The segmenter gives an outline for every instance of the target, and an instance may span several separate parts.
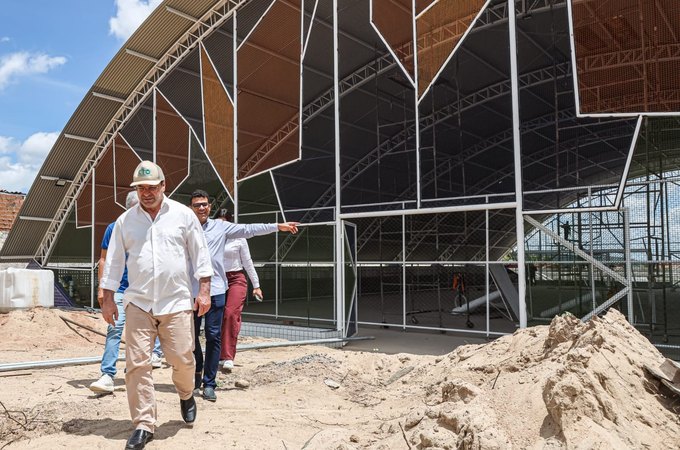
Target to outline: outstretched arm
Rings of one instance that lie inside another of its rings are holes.
[[[295,234],[298,230],[298,222],[286,222],[278,224],[274,223],[264,224],[265,223],[245,224],[237,224],[229,222],[222,222],[217,226],[222,226],[224,230],[226,238],[245,238],[247,239],[256,236],[264,235],[276,232],[277,231],[289,232]]]

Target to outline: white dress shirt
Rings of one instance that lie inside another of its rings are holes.
[[[124,255],[128,254],[127,262],[129,286],[124,295],[125,307],[129,302],[154,315],[164,315],[193,309],[191,274],[197,279],[213,276],[213,272],[211,260],[203,230],[195,214],[186,206],[164,196],[159,212],[154,219],[138,204],[124,213],[117,219],[109,245],[101,285],[105,289],[115,291],[118,287],[126,262]]]
[[[256,289],[260,287],[259,279],[254,267],[254,266],[246,239],[227,239],[224,249],[224,267],[227,272],[239,271],[245,269],[252,284],[254,289]]]

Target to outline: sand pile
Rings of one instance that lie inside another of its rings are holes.
[[[484,345],[460,347],[445,356],[357,352],[312,346],[265,349],[239,353],[233,374],[219,373],[216,404],[198,398],[199,418],[192,428],[182,423],[169,367],[153,371],[159,405],[159,421],[156,436],[148,449],[222,448],[259,449],[280,448],[313,450],[392,449],[676,449],[680,440],[680,399],[642,368],[662,364],[664,357],[615,310],[584,324],[571,316],[556,317],[551,325],[525,329]],[[10,412],[0,413],[0,447],[11,441],[9,448],[53,448],[62,446],[90,448],[122,448],[132,430],[122,378],[117,378],[114,396],[96,397],[86,387],[99,376],[97,365],[59,368],[1,377],[0,402]],[[81,331],[82,336],[62,324],[59,310],[36,310],[0,315],[0,359],[6,362],[7,348],[23,349],[19,361],[61,357],[39,345],[59,347],[73,357],[101,354],[103,338]],[[104,329],[103,321],[83,314],[72,319]]]
[[[0,314],[0,363],[27,361],[26,351],[37,350],[37,358],[32,356],[31,360],[54,359],[73,357],[74,349],[79,351],[78,356],[89,356],[93,351],[95,355],[103,350],[104,337],[91,332],[81,327],[65,322],[61,317],[66,318],[106,334],[107,327],[101,316],[91,313],[79,311],[67,311],[37,307],[29,310],[15,310],[8,313]]]
[[[397,388],[391,388],[387,378],[383,382],[394,397],[407,398],[418,390],[422,391],[421,401],[412,397],[409,407],[402,409],[404,417],[391,427],[403,431],[402,438],[416,449],[457,449],[568,448],[572,449],[677,448],[680,442],[679,402],[642,369],[645,364],[659,365],[664,361],[663,356],[616,311],[612,311],[602,318],[596,318],[584,324],[571,315],[556,317],[550,325],[522,330],[482,346],[464,346],[431,364],[417,365],[403,375]]]

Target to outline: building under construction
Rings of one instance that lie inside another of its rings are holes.
[[[233,209],[237,222],[301,221],[304,226],[300,235],[257,237],[249,242],[266,300],[247,304],[243,314],[247,322],[327,330],[351,336],[359,326],[369,325],[498,336],[529,325],[545,323],[565,310],[585,319],[614,306],[665,352],[680,350],[680,226],[677,222],[680,204],[680,1],[664,0],[165,0],[118,52],[84,98],[62,132],[30,190],[0,255],[4,261],[31,261],[54,271],[75,303],[93,305],[99,247],[105,227],[121,213],[134,168],[142,158],[156,161],[166,172],[166,195],[186,204],[193,189],[204,188],[214,197],[213,206]]]

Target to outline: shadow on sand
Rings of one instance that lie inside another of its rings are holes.
[[[133,432],[132,424],[129,419],[124,420],[120,420],[109,418],[102,418],[100,419],[73,419],[63,424],[62,429],[65,433],[79,436],[98,435],[113,440],[125,442]],[[154,441],[163,440],[175,436],[180,429],[193,427],[180,420],[173,420],[157,425],[154,435]]]

